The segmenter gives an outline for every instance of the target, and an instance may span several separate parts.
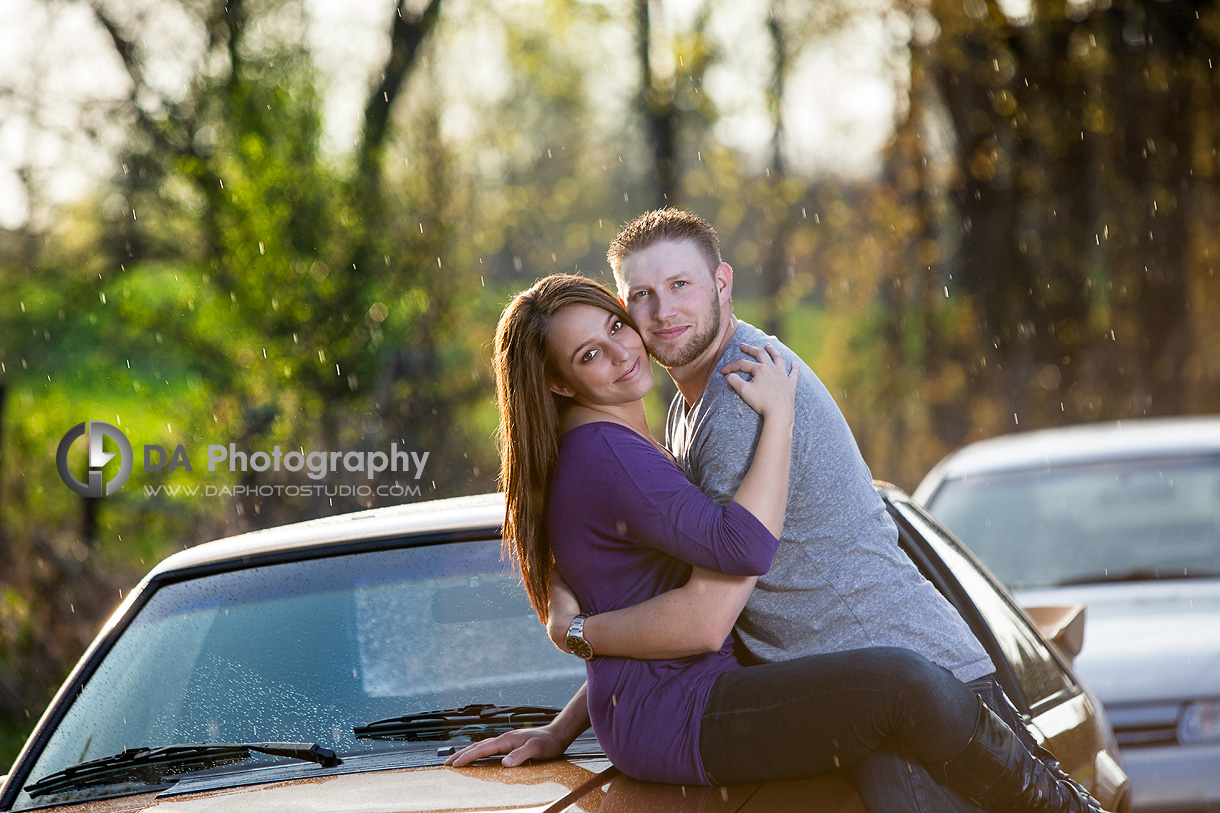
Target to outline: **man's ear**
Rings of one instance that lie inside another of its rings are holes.
[[[718,296],[722,306],[726,306],[731,305],[733,276],[733,270],[730,265],[725,262],[721,262],[716,268],[714,272],[714,281],[716,285]]]
[[[554,393],[563,397],[572,397],[575,395],[575,391],[566,385],[550,380],[548,384],[549,389]]]

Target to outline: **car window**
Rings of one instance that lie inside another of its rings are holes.
[[[583,663],[558,651],[548,640],[517,579],[501,561],[499,539],[359,553],[255,567],[167,584],[155,592],[125,630],[59,724],[29,777],[29,782],[73,764],[136,747],[198,742],[315,741],[342,753],[374,746],[353,736],[352,727],[392,716],[477,703],[563,706],[585,678]],[[23,794],[17,808],[31,801]]]
[[[1092,582],[1220,576],[1220,457],[1122,461],[969,477],[947,481],[928,499],[928,509],[1013,590]]]
[[[922,535],[966,591],[994,635],[1004,657],[1011,665],[1026,701],[1035,715],[1079,691],[1075,683],[1002,588],[986,574],[955,540],[911,504],[906,503],[901,506],[907,519]]]

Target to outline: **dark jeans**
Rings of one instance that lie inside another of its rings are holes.
[[[980,696],[989,707],[1016,733],[1019,740],[1031,754],[1038,755],[1040,750],[1036,740],[992,673],[966,684]]]
[[[872,753],[844,771],[846,777],[859,793],[866,809],[872,813],[982,813],[982,809],[935,778],[925,766],[912,758],[886,748]]]
[[[911,651],[899,648],[871,648],[816,655],[729,671],[717,679],[702,719],[700,749],[705,770],[715,784],[733,784],[808,776],[834,769],[853,766],[881,747],[908,755],[927,766],[937,766],[956,756],[971,738],[979,713],[979,697],[947,671]]]
[[[867,756],[844,772],[858,791],[868,810],[889,813],[980,813],[980,807],[937,780],[919,761],[887,747]],[[1032,754],[1039,754],[1036,741],[994,677],[989,675],[966,684],[1016,733],[1018,738]]]

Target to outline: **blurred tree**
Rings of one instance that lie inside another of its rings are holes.
[[[120,183],[132,210],[149,213],[114,230],[114,258],[134,265],[158,257],[195,269],[191,288],[143,313],[149,302],[136,302],[127,315],[185,348],[200,375],[214,387],[230,440],[240,450],[279,440],[289,448],[352,449],[358,438],[378,449],[392,441],[411,450],[432,452],[432,471],[453,473],[460,464],[448,457],[448,417],[471,397],[468,386],[443,394],[447,375],[438,358],[453,305],[452,275],[431,272],[444,252],[444,229],[408,228],[386,205],[383,177],[394,107],[440,14],[441,0],[431,0],[419,10],[400,0],[390,17],[388,54],[367,100],[349,175],[321,151],[321,107],[303,31],[282,39],[252,38],[252,18],[277,13],[277,6],[229,0],[201,6],[199,22],[206,33],[204,64],[224,66],[201,75],[182,102],[163,97],[147,82],[139,45],[101,2],[90,4],[131,78],[128,109],[138,136],[124,159],[131,182]],[[262,497],[235,501],[238,527],[273,523],[299,516],[302,511]],[[306,513],[330,513],[335,500],[317,496]],[[418,408],[405,411],[369,397],[374,392]],[[241,479],[246,486],[281,478],[248,472]],[[180,319],[182,298],[200,317]],[[402,319],[418,300],[427,304]]]
[[[780,328],[782,315],[781,293],[789,277],[791,268],[786,251],[792,221],[789,204],[783,186],[789,180],[784,153],[784,102],[792,60],[785,23],[777,9],[772,8],[767,19],[767,28],[771,47],[772,67],[770,85],[767,91],[767,105],[772,129],[769,161],[765,174],[769,188],[763,208],[763,213],[767,231],[760,241],[762,245],[761,269],[766,306],[765,317],[760,327],[769,334],[775,335],[781,332]]]
[[[1003,406],[993,411],[1036,423],[1177,412],[1185,405],[1180,386],[1192,343],[1188,279],[1198,275],[1199,235],[1190,225],[1214,220],[1214,161],[1206,148],[1215,143],[1218,123],[1212,105],[1217,47],[1215,4],[1140,0],[1096,5],[1035,1],[1025,19],[1012,20],[994,2],[931,3],[940,35],[919,55],[933,73],[956,139],[957,168],[948,188],[960,216],[959,248],[949,268],[956,288],[976,303],[985,353],[977,362],[966,360],[973,384]]]
[[[437,22],[441,2],[398,4],[388,22],[389,54],[365,108],[360,140],[348,166],[322,150],[321,108],[312,63],[289,3],[212,2],[182,7],[203,44],[199,71],[183,94],[168,93],[159,85],[139,31],[148,20],[131,8],[99,1],[87,4],[130,82],[109,112],[129,133],[113,184],[93,201],[62,212],[50,226],[36,219],[3,243],[0,291],[5,317],[0,353],[0,386],[19,409],[2,411],[0,503],[21,508],[0,518],[0,762],[13,755],[19,737],[122,592],[152,560],[201,538],[356,507],[351,499],[243,497],[232,501],[140,496],[139,485],[172,483],[161,474],[136,474],[126,493],[85,503],[83,530],[62,507],[78,499],[56,481],[55,446],[66,427],[85,418],[117,420],[140,453],[140,443],[185,443],[194,457],[194,483],[217,482],[201,470],[205,442],[245,449],[359,450],[397,445],[430,455],[423,482],[403,473],[368,482],[361,473],[340,472],[325,484],[422,485],[421,496],[485,489],[476,467],[488,454],[469,455],[458,422],[475,397],[465,346],[447,347],[447,338],[457,333],[455,269],[434,273],[451,237],[442,228],[424,236],[420,217],[406,225],[398,207],[391,213],[382,179],[394,122],[390,113]],[[223,486],[284,483],[285,474],[248,472],[220,477]]]
[[[645,197],[634,207],[636,212],[666,206],[681,207],[685,199],[682,178],[685,171],[698,161],[699,148],[691,148],[705,135],[710,109],[700,94],[705,75],[716,56],[708,32],[712,9],[711,3],[703,0],[694,7],[691,27],[685,31],[660,31],[654,20],[655,11],[663,9],[662,0],[633,0],[636,29],[635,40],[639,81],[639,97],[635,108],[642,119],[645,148],[651,159],[650,171],[645,177]]]
[[[676,110],[674,96],[676,89],[673,84],[665,85],[660,83],[653,69],[652,50],[654,43],[651,7],[651,0],[635,0],[635,12],[637,28],[637,49],[640,74],[640,99],[639,108],[643,115],[652,149],[656,193],[654,198],[643,202],[650,208],[677,204],[678,167]]]

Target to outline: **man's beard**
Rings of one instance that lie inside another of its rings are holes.
[[[682,345],[674,347],[664,347],[648,348],[651,354],[664,368],[671,369],[683,367],[693,362],[711,345],[716,338],[720,328],[721,307],[718,299],[713,297],[704,325]]]

